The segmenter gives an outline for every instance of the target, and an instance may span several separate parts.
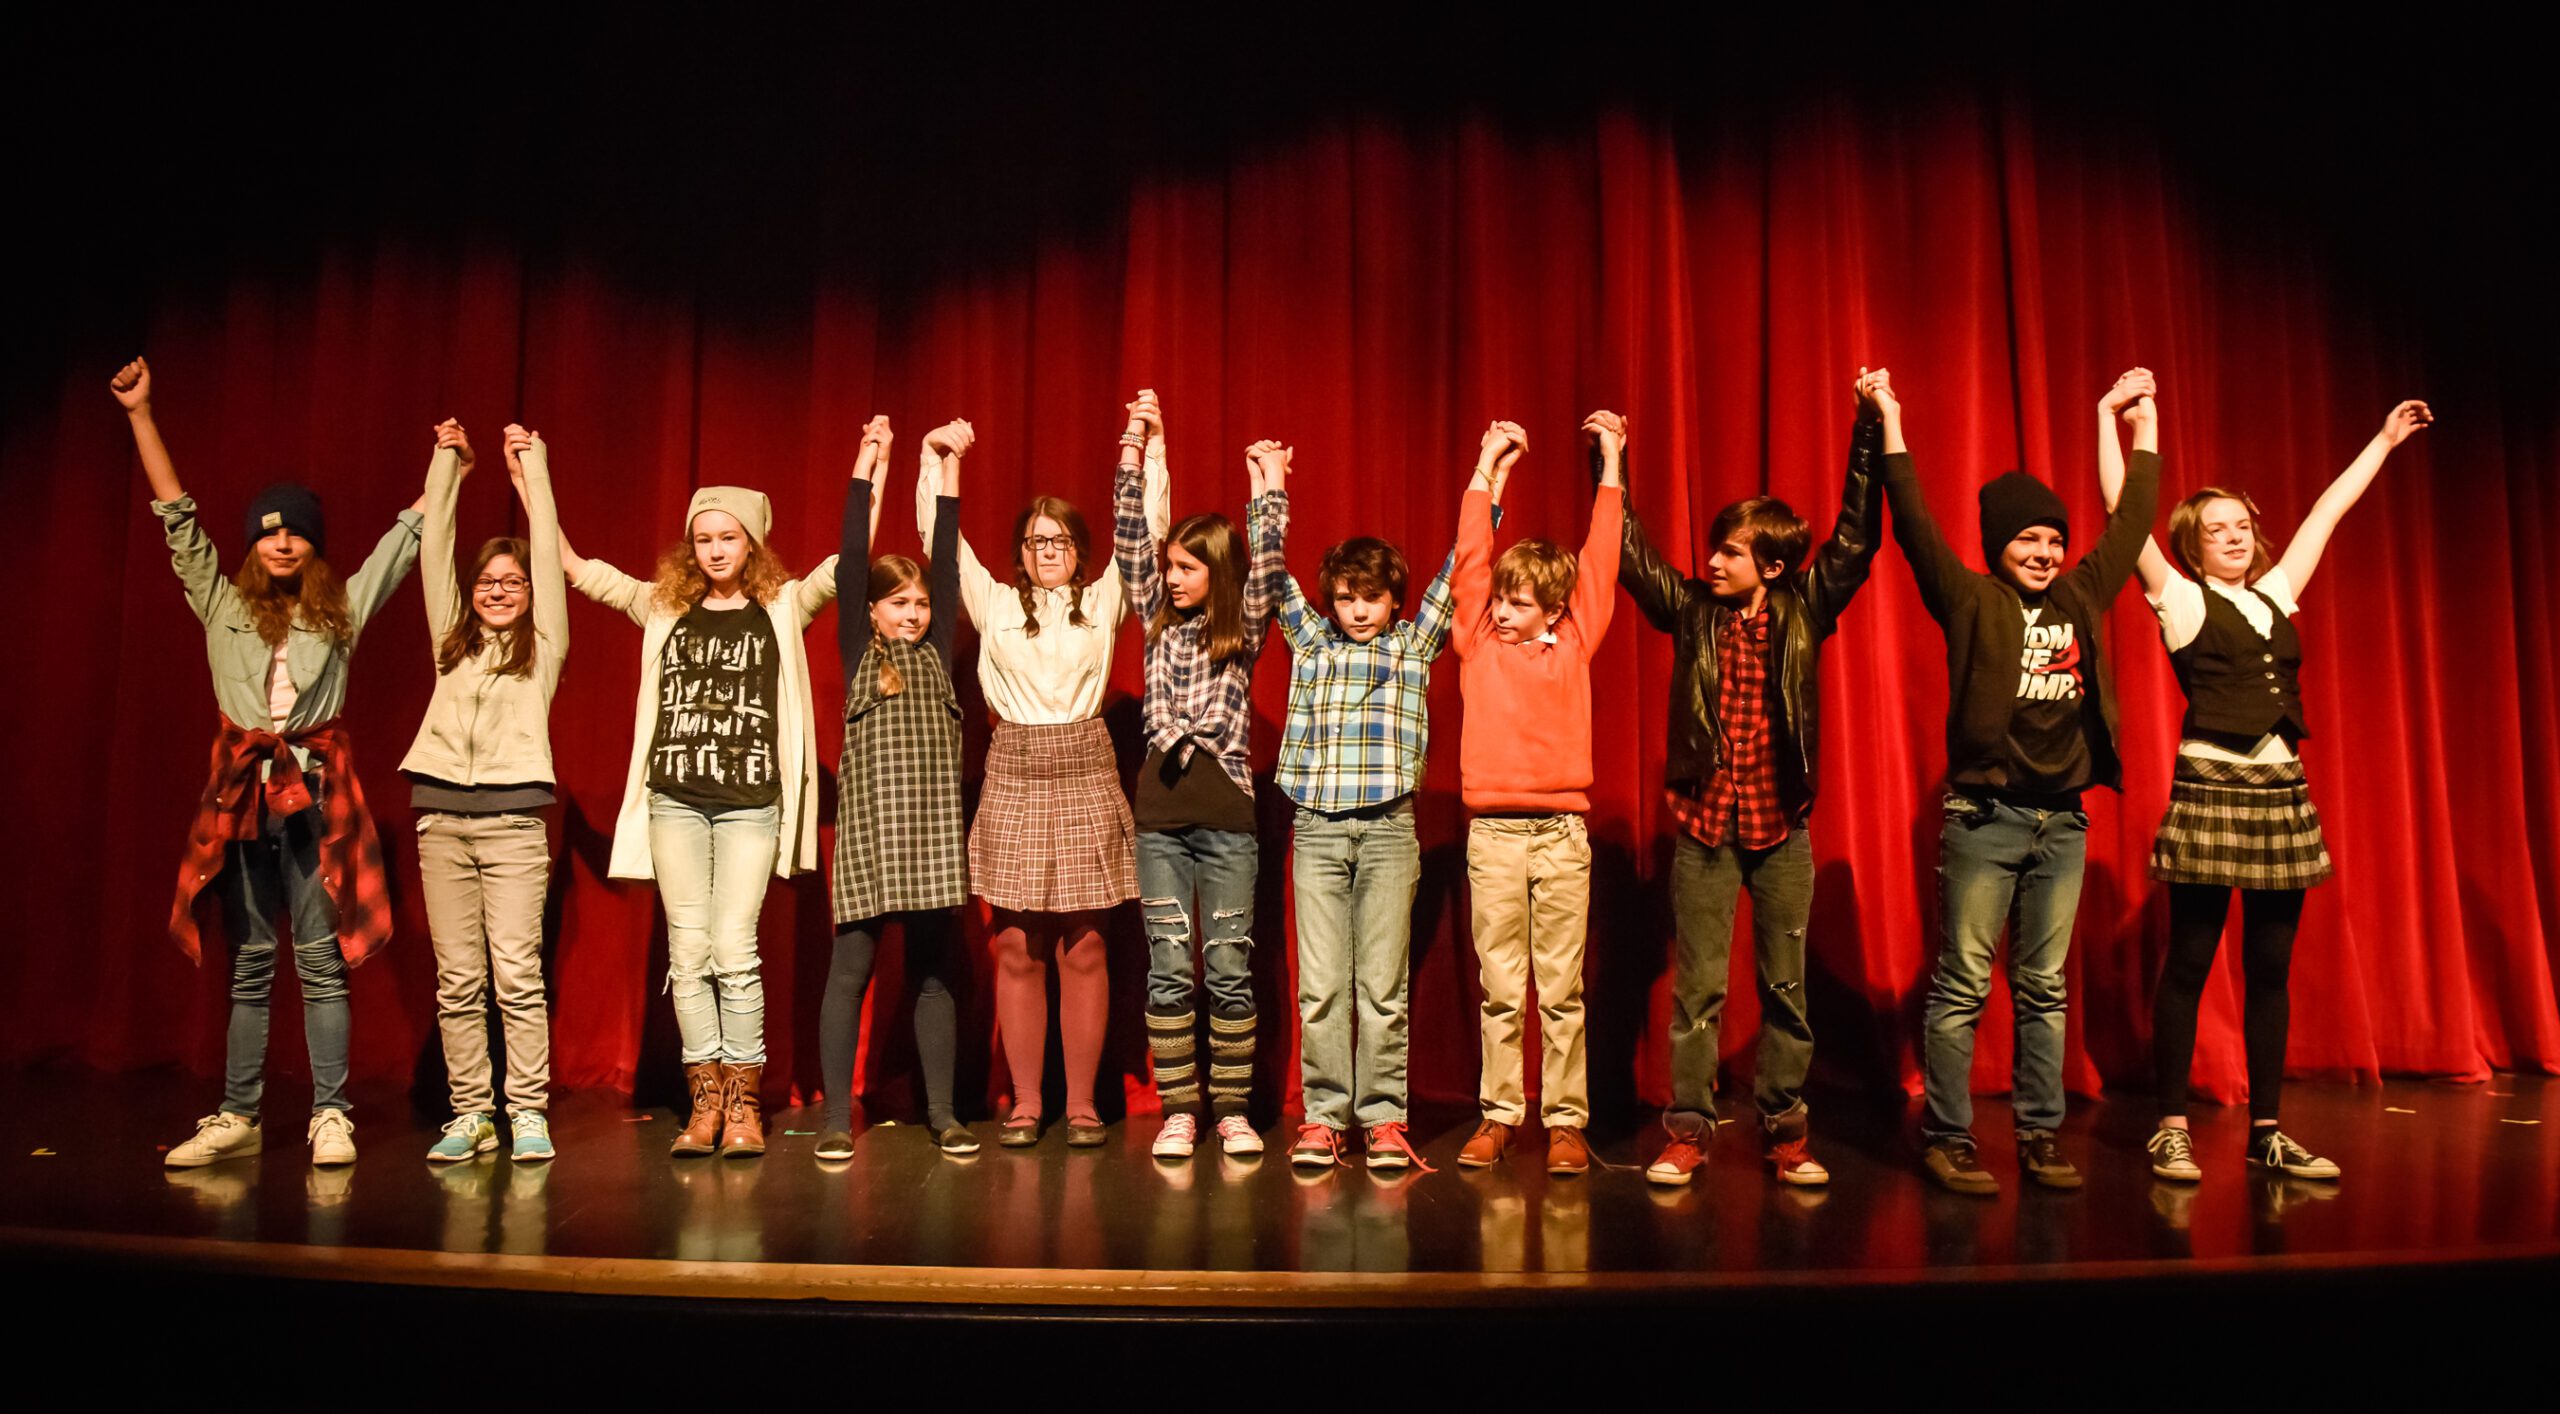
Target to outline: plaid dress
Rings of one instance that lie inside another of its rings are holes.
[[[843,753],[838,766],[838,816],[830,890],[835,923],[843,925],[890,913],[957,907],[966,900],[968,876],[961,806],[961,710],[941,656],[927,643],[883,641],[872,643],[848,686]],[[903,691],[885,696],[879,687],[883,654],[903,679]]]

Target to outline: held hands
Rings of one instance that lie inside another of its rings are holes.
[[[1144,436],[1150,447],[1160,449],[1165,436],[1165,427],[1158,396],[1153,389],[1139,389],[1134,400],[1124,405],[1129,416],[1128,434]]]
[[[130,414],[145,414],[149,411],[151,387],[149,370],[145,359],[137,358],[118,371],[111,380],[111,391],[120,405]]]
[[[453,448],[457,454],[457,476],[466,478],[475,466],[475,455],[462,425],[455,419],[449,417],[434,427],[437,449]]]
[[[1285,491],[1293,448],[1270,438],[1251,443],[1245,450],[1250,496],[1256,500],[1267,492]]]
[[[1627,420],[1621,415],[1612,411],[1600,410],[1588,415],[1580,429],[1593,437],[1602,455],[1613,463],[1622,455],[1626,439]]]
[[[974,443],[974,428],[964,419],[955,419],[925,434],[927,448],[946,461],[964,456]],[[881,425],[886,435],[886,419],[874,418]],[[866,428],[866,442],[869,434]]]
[[[2139,432],[2156,426],[2157,379],[2148,368],[2136,367],[2122,374],[2100,403],[2101,412],[2119,414],[2128,426]]]
[[[2430,407],[2422,400],[2408,400],[2400,403],[2388,414],[2379,436],[2391,446],[2396,447],[2412,435],[2431,425],[2434,419]]]
[[[894,441],[894,434],[889,419],[884,415],[875,415],[864,424],[857,459],[851,475],[856,479],[869,481],[874,479],[885,462]]]
[[[1498,420],[1489,424],[1480,441],[1478,469],[1493,477],[1506,477],[1526,449],[1526,434],[1518,423]]]
[[[1898,420],[1899,403],[1891,387],[1889,370],[1881,367],[1872,369],[1861,367],[1853,387],[1860,415]]]
[[[519,424],[510,423],[503,431],[504,458],[510,479],[519,491],[523,488],[525,474],[521,458],[522,453],[530,449],[540,437],[539,431],[532,431]]]

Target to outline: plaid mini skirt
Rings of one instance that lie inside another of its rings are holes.
[[[2334,870],[2299,761],[2260,763],[2229,762],[2183,754],[2176,759],[2169,806],[2155,837],[2150,866],[2153,877],[2166,882],[2215,885],[2247,889],[2304,889],[2328,879]]]
[[[1029,726],[997,721],[989,747],[981,799],[968,837],[968,874],[974,892],[994,906],[1015,911],[1070,912],[1105,909],[1137,897],[1134,821],[1122,786],[1108,730],[1099,718],[1075,723]]]

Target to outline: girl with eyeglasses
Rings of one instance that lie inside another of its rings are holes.
[[[1108,556],[1095,564],[1084,519],[1070,502],[1043,494],[1014,517],[1009,582],[999,582],[962,537],[956,537],[960,602],[980,636],[979,681],[995,721],[977,813],[968,836],[967,867],[971,890],[995,909],[996,1009],[1011,1081],[1012,1110],[999,1135],[1006,1148],[1035,1146],[1043,1133],[1048,969],[1058,968],[1068,1144],[1090,1148],[1107,1137],[1093,1097],[1110,999],[1100,913],[1137,896],[1135,829],[1102,713],[1117,630],[1131,611],[1121,572]],[[955,422],[928,438],[918,483],[918,523],[924,544],[935,545],[936,499],[975,439],[967,422]],[[1147,468],[1147,515],[1160,531],[1171,520],[1159,449]]]
[[[519,424],[505,428],[506,469],[527,521],[527,535],[491,537],[478,549],[469,579],[457,583],[455,571],[457,499],[475,461],[463,428],[448,420],[427,482],[420,576],[438,676],[427,712],[401,770],[410,778],[423,895],[436,959],[438,1017],[454,1114],[426,1157],[437,1164],[467,1161],[499,1145],[486,1016],[493,984],[503,1032],[513,1160],[545,1162],[555,1155],[547,1124],[548,1021],[541,953],[551,859],[545,810],[556,802],[547,720],[569,647],[565,574],[544,442]]]

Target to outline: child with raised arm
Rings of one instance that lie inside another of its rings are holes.
[[[2153,1048],[2159,1124],[2148,1145],[2154,1175],[2183,1183],[2201,1179],[2185,1112],[2201,997],[2237,891],[2242,912],[2243,1028],[2251,1122],[2248,1162],[2299,1178],[2335,1179],[2340,1167],[2281,1132],[2280,1105],[2289,1023],[2289,975],[2293,945],[2307,890],[2330,876],[2332,866],[2296,748],[2309,734],[2300,697],[2301,641],[2291,622],[2337,524],[2367,489],[2393,449],[2433,421],[2426,403],[2407,400],[2391,410],[2381,429],[2316,502],[2289,546],[2278,550],[2247,493],[2208,485],[2180,501],[2169,518],[2172,558],[2146,538],[2138,570],[2188,706],[2181,725],[2169,805],[2155,836],[2149,867],[2170,889],[2169,946],[2153,1005]],[[2125,476],[2114,415],[2156,438],[2156,381],[2146,368],[2126,373],[2098,411],[2101,479],[2111,505]]]
[[[1099,913],[1138,895],[1134,826],[1102,711],[1117,632],[1130,611],[1125,586],[1113,556],[1092,556],[1087,524],[1072,502],[1039,494],[1018,510],[1008,539],[1008,580],[999,581],[980,561],[965,536],[956,539],[959,598],[980,636],[978,678],[994,723],[979,803],[968,833],[968,887],[994,909],[995,1002],[1013,1097],[998,1142],[1009,1149],[1035,1146],[1043,1133],[1049,972],[1057,971],[1068,1145],[1098,1147],[1107,1137],[1093,1094],[1108,1019],[1109,987]],[[968,423],[955,422],[941,448],[929,437],[920,466],[916,503],[920,537],[937,544],[939,485],[975,440]],[[1160,440],[1145,449],[1145,516],[1159,534],[1169,522]]]
[[[232,962],[222,1105],[164,1157],[169,1168],[194,1167],[262,1152],[260,1116],[280,913],[288,914],[313,1082],[313,1106],[306,1133],[315,1165],[349,1164],[357,1157],[345,1088],[349,1050],[348,972],[389,939],[392,920],[378,839],[364,802],[341,713],[351,656],[363,628],[407,575],[419,552],[423,500],[402,512],[351,579],[341,580],[326,559],[326,524],[319,495],[295,483],[270,486],[250,501],[243,529],[249,547],[237,572],[226,578],[155,425],[150,369],[138,358],[115,374],[110,389],[125,412],[188,605],[203,626],[220,725],[179,877],[168,927],[190,959],[201,959],[193,902],[216,883]],[[467,453],[438,430],[437,462]]]
[[[1492,553],[1494,491],[1525,450],[1526,435],[1515,422],[1490,425],[1461,508],[1453,581],[1456,617],[1453,632],[1466,708],[1461,737],[1462,800],[1472,813],[1467,850],[1473,932],[1482,983],[1481,1121],[1461,1151],[1459,1163],[1475,1168],[1498,1162],[1526,1116],[1522,1015],[1533,975],[1537,990],[1541,1052],[1541,1111],[1550,1173],[1579,1174],[1588,1170],[1588,1098],[1581,989],[1591,862],[1585,818],[1592,776],[1590,663],[1606,634],[1614,606],[1623,512],[1618,437],[1598,434],[1601,469],[1588,535],[1579,556],[1541,538],[1519,541],[1497,559]]]
[[[880,941],[891,921],[900,922],[925,1094],[928,1132],[942,1153],[963,1156],[979,1151],[979,1141],[955,1116],[956,1004],[949,984],[957,958],[958,908],[967,899],[966,847],[962,821],[960,710],[949,672],[957,622],[959,450],[968,444],[967,424],[952,423],[927,436],[928,453],[943,461],[935,530],[926,567],[900,554],[871,559],[880,504],[876,482],[895,438],[887,417],[873,417],[864,432],[844,513],[839,566],[867,567],[866,613],[839,612],[840,650],[846,669],[843,744],[838,770],[838,818],[830,891],[837,931],[818,1019],[824,1095],[815,1154],[820,1161],[848,1160],[853,1152],[851,1116],[863,1001]]]
[[[549,1030],[541,952],[551,862],[545,810],[556,802],[547,719],[569,647],[565,575],[544,442],[519,424],[505,428],[505,459],[513,489],[527,516],[527,536],[491,538],[479,548],[469,580],[456,582],[455,523],[459,492],[473,462],[463,428],[447,422],[428,479],[421,579],[438,676],[426,714],[401,771],[410,778],[422,891],[436,957],[438,1017],[454,1115],[426,1156],[432,1162],[455,1164],[495,1149],[498,1142],[486,1015],[493,990],[503,1028],[513,1160],[546,1161],[556,1153],[547,1125]]]
[[[1816,791],[1819,653],[1870,571],[1879,533],[1881,417],[1862,369],[1840,507],[1831,537],[1816,549],[1810,526],[1780,499],[1757,495],[1725,506],[1712,522],[1707,574],[1685,578],[1654,550],[1632,505],[1626,511],[1620,581],[1648,621],[1675,638],[1664,796],[1677,829],[1670,884],[1677,932],[1670,1045],[1673,1095],[1663,1121],[1670,1137],[1645,1176],[1656,1185],[1686,1185],[1706,1160],[1714,1128],[1720,1018],[1728,986],[1734,908],[1740,892],[1750,894],[1761,1018],[1755,1097],[1765,1156],[1783,1184],[1827,1184],[1829,1172],[1806,1152],[1810,1114],[1801,1093],[1814,1051],[1804,992],[1806,945],[1815,878],[1808,828]],[[1593,416],[1600,436],[1623,436],[1624,420],[1604,412]]]
[[[1264,1145],[1247,1116],[1256,1040],[1250,962],[1257,846],[1249,748],[1251,674],[1270,624],[1288,521],[1288,449],[1266,440],[1246,449],[1250,492],[1244,534],[1217,512],[1187,517],[1160,541],[1145,515],[1140,446],[1163,439],[1162,414],[1154,392],[1142,389],[1132,403],[1115,485],[1115,546],[1133,610],[1146,625],[1144,724],[1148,748],[1133,801],[1143,919],[1150,945],[1146,1026],[1164,1118],[1152,1150],[1158,1159],[1188,1158],[1197,1144],[1200,1108],[1209,1110],[1225,1154],[1259,1155]],[[1209,1066],[1202,1086],[1194,950],[1208,1002]]]
[[[2063,1155],[2055,1134],[2064,1116],[2065,963],[2082,882],[2088,823],[2080,798],[2089,787],[2121,788],[2114,698],[2098,640],[2105,610],[2133,571],[2156,507],[2159,471],[2155,426],[2140,429],[2124,496],[2094,548],[2066,570],[2069,527],[2064,505],[2049,487],[2022,472],[2007,472],[1979,491],[1981,546],[1990,573],[1973,570],[1950,549],[1935,526],[1903,440],[1899,404],[1888,378],[1868,380],[1883,421],[1886,485],[1894,532],[1912,568],[1923,605],[1945,632],[1950,699],[1940,864],[1940,945],[1924,1008],[1925,1164],[1935,1180],[1955,1192],[1995,1194],[1998,1181],[1980,1163],[1970,1130],[1973,1041],[2002,929],[2012,919],[2009,974],[2016,1029],[2014,1101],[2020,1168],[2046,1188],[2077,1189],[2082,1177]]]
[[[679,541],[662,553],[653,580],[640,580],[562,546],[572,586],[632,619],[643,631],[631,758],[611,851],[610,877],[655,880],[667,920],[669,976],[689,1094],[689,1114],[669,1149],[675,1155],[759,1156],[766,1148],[761,1096],[765,1023],[757,925],[768,882],[817,868],[818,768],[813,699],[803,639],[808,623],[836,597],[838,558],[831,554],[804,578],[795,578],[769,543],[773,510],[765,494],[738,486],[706,486],[692,493]]]
[[[1407,1036],[1411,916],[1421,865],[1412,801],[1421,784],[1428,745],[1429,669],[1448,643],[1455,610],[1452,549],[1410,619],[1400,618],[1409,586],[1407,562],[1391,543],[1359,536],[1329,548],[1318,575],[1319,595],[1331,618],[1311,606],[1293,576],[1280,576],[1277,618],[1292,652],[1291,696],[1274,782],[1296,804],[1292,851],[1304,1119],[1289,1158],[1303,1168],[1330,1167],[1341,1161],[1345,1130],[1356,1121],[1363,1131],[1366,1164],[1374,1170],[1404,1169],[1421,1162],[1408,1137]]]

